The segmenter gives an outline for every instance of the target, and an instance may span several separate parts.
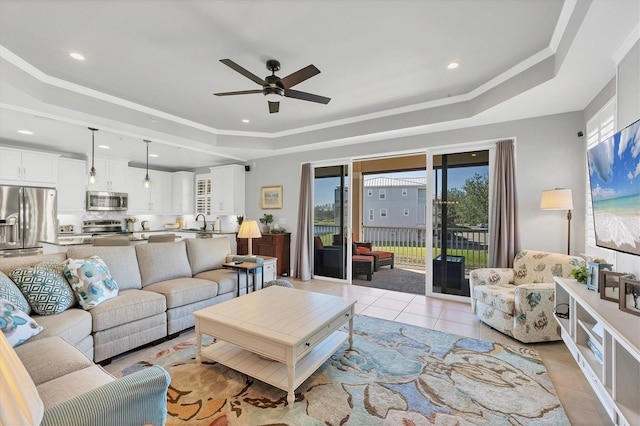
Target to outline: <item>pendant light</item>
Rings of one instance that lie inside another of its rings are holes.
[[[143,140],[146,144],[146,174],[144,180],[144,187],[145,189],[149,189],[151,185],[151,181],[149,175],[149,144],[152,142],[148,140]]]
[[[89,127],[88,129],[92,132],[92,147],[91,158],[92,164],[91,162],[91,167],[88,178],[88,181],[90,185],[95,185],[96,181],[95,157],[95,132],[99,130],[99,129]]]

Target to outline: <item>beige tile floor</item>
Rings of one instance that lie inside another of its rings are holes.
[[[492,329],[476,319],[471,312],[469,304],[379,289],[315,280],[307,282],[290,280],[296,288],[320,292],[357,300],[356,313],[424,327],[465,336],[532,348],[540,354],[555,388],[572,425],[611,425],[612,423],[589,384],[563,342],[555,342],[532,344],[524,344]],[[113,360],[105,369],[116,376],[120,376],[122,368],[149,358],[160,350],[167,348],[178,342],[193,338],[195,333],[191,330],[181,334],[174,339],[130,353],[121,356]]]

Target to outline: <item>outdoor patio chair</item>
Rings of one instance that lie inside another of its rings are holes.
[[[371,250],[371,243],[361,243],[357,242],[353,244],[353,254],[356,255],[366,256],[370,256],[374,258],[374,271],[378,271],[381,266],[390,266],[390,270],[394,268],[394,252]]]

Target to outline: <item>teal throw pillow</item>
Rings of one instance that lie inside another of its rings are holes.
[[[23,343],[31,337],[36,335],[42,331],[43,327],[21,310],[13,303],[5,299],[0,299],[0,328],[13,348]]]
[[[109,269],[103,260],[99,256],[95,255],[88,258],[80,259],[68,258],[64,263],[64,273],[83,309],[88,310],[118,295],[118,285],[111,275]]]
[[[18,268],[11,272],[10,277],[16,284],[29,303],[34,312],[40,315],[54,315],[62,312],[74,305],[76,301],[73,293],[67,282],[55,273],[35,266],[36,267]]]
[[[7,275],[0,271],[0,299],[4,299],[15,304],[18,308],[27,314],[31,314],[31,308],[27,300],[16,285]]]

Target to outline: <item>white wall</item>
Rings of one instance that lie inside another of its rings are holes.
[[[285,155],[256,160],[246,178],[246,218],[256,219],[266,212],[260,209],[259,198],[261,186],[283,185],[283,210],[269,210],[276,220],[285,219],[284,227],[292,233],[292,265],[293,253],[296,249],[296,232],[301,164],[316,161],[353,158],[405,151],[416,150],[482,141],[516,138],[516,152],[521,238],[522,248],[559,252],[566,251],[566,212],[542,211],[538,208],[542,190],[558,187],[572,188],[574,194],[585,194],[586,153],[583,140],[577,137],[577,131],[584,128],[583,112],[575,112],[462,129],[347,146],[341,149],[333,148]],[[581,252],[584,245],[584,203],[576,202],[572,227],[572,253]]]

